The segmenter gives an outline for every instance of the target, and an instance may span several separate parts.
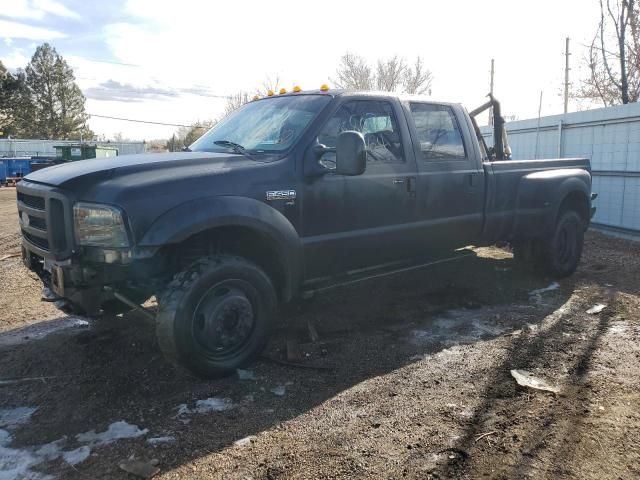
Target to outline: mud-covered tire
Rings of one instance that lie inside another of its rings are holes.
[[[584,239],[584,223],[582,218],[576,211],[570,210],[566,210],[559,215],[553,234],[543,245],[543,265],[547,273],[552,276],[558,278],[564,278],[574,273],[579,263],[582,254]]]
[[[187,369],[198,376],[209,378],[224,376],[250,364],[261,352],[267,343],[277,302],[274,286],[265,272],[252,262],[240,257],[224,255],[216,255],[199,260],[186,270],[175,275],[173,279],[158,296],[158,312],[156,318],[156,333],[159,346],[168,360]]]

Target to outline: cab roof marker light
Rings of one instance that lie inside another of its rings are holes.
[[[279,90],[279,94],[286,94],[287,92],[287,91],[284,87]]]
[[[260,96],[258,95],[254,95],[254,97],[252,99],[253,101],[261,99],[260,98]]]
[[[293,91],[294,93],[298,93],[302,91],[301,87],[297,85],[293,87]]]
[[[269,89],[267,93],[267,96],[272,96],[274,95],[274,91],[270,89]]]
[[[329,88],[328,84],[323,84],[320,86],[320,90],[324,92],[325,92],[329,90]]]

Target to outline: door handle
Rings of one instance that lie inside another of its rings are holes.
[[[396,185],[401,185],[405,183],[406,183],[406,191],[409,193],[414,193],[415,191],[415,177],[407,177],[405,178],[397,178],[393,180],[393,184]]]

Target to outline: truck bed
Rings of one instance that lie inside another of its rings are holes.
[[[589,159],[581,158],[564,158],[562,159],[491,161],[483,163],[486,178],[485,221],[483,235],[489,242],[510,241],[518,237],[543,236],[556,218],[549,213],[557,210],[565,192],[572,187],[578,187],[590,196],[591,180]],[[592,217],[588,212],[587,217]]]

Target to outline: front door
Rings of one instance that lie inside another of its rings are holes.
[[[403,233],[415,223],[415,162],[407,125],[397,100],[383,99],[350,100],[347,97],[325,124],[315,142],[335,150],[338,134],[347,130],[356,130],[363,134],[367,149],[366,171],[360,176],[342,176],[331,172],[335,167],[335,151],[328,151],[318,158],[311,147],[305,158],[306,162],[318,161],[330,171],[326,175],[306,178],[302,201],[303,217],[303,239],[305,254],[307,279],[383,264],[410,255],[407,238]]]

